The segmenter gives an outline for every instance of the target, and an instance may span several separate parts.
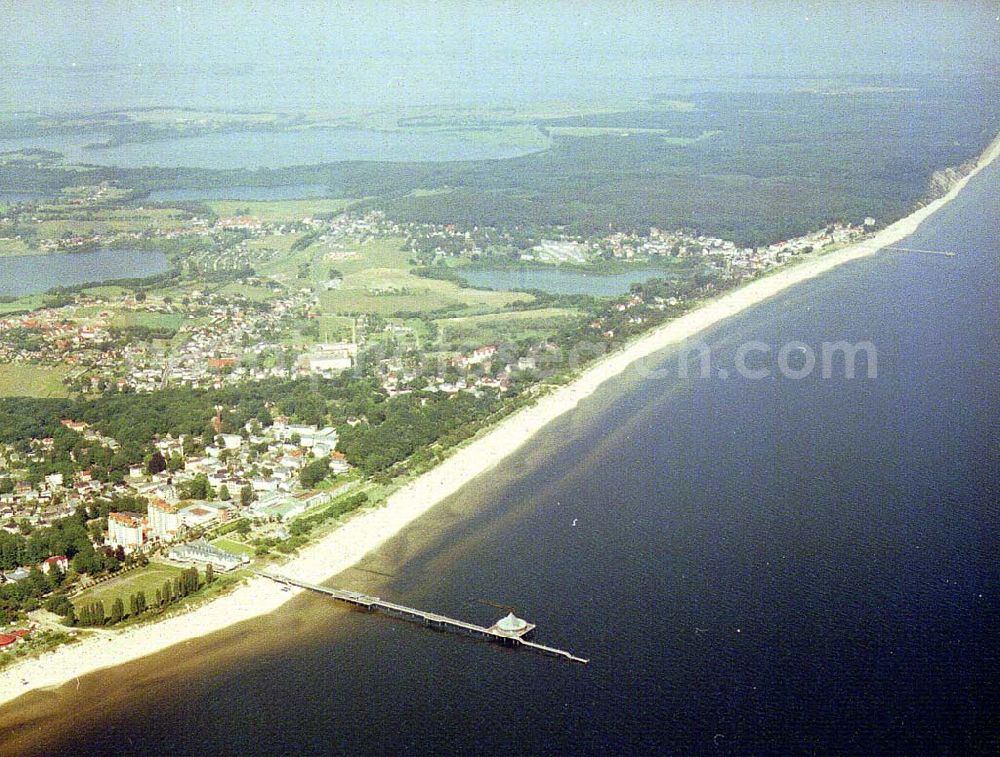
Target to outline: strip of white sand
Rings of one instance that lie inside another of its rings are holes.
[[[956,196],[972,177],[1000,155],[1000,135],[990,145],[971,172],[955,184],[948,193],[879,232],[871,239],[781,270],[727,294],[637,339],[626,347],[599,360],[569,384],[539,399],[537,403],[510,416],[392,495],[384,505],[359,514],[281,568],[283,572],[309,582],[319,582],[350,567],[479,474],[487,471],[520,447],[549,422],[572,409],[605,382],[621,374],[633,362],[692,337],[723,320],[749,308],[793,286],[850,261],[863,258],[912,234],[924,220]],[[147,656],[176,644],[273,611],[294,596],[267,579],[256,578],[229,594],[192,610],[151,625],[97,634],[75,644],[62,646],[38,658],[23,660],[0,672],[0,706],[33,689],[58,686],[86,674]]]

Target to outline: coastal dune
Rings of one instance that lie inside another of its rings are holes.
[[[391,495],[383,505],[361,512],[279,569],[307,582],[319,582],[348,568],[460,488],[510,455],[551,421],[568,412],[602,384],[620,375],[633,363],[693,337],[711,327],[795,285],[897,243],[914,232],[921,223],[957,195],[969,180],[1000,155],[1000,136],[992,142],[971,171],[942,196],[862,242],[787,267],[718,298],[636,339],[625,347],[600,359],[570,383],[557,389],[485,431],[440,464]],[[0,672],[0,706],[32,690],[60,686],[80,676],[137,659],[277,609],[299,591],[285,592],[276,583],[255,577],[230,594],[152,625],[138,626],[118,632],[103,631],[34,659],[25,659]]]

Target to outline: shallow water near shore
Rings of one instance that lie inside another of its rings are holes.
[[[1000,240],[992,221],[1000,192],[1000,171],[994,163],[909,239],[908,247],[956,251],[955,258],[887,252],[843,266],[719,325],[704,335],[716,367],[730,367],[737,346],[758,339],[778,349],[785,342],[873,341],[879,352],[877,380],[719,378],[678,380],[676,352],[668,351],[609,383],[507,460],[390,541],[359,566],[340,575],[334,583],[476,622],[489,623],[505,612],[482,601],[508,604],[537,625],[536,639],[592,659],[581,666],[340,608],[320,597],[304,596],[271,615],[46,693],[34,693],[0,711],[0,752],[25,753],[510,753],[926,753],[987,751],[998,627],[1000,460],[992,430],[998,422]]]

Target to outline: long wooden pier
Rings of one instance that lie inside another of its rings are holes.
[[[370,611],[377,612],[419,623],[442,630],[463,633],[487,640],[510,645],[519,645],[574,662],[586,664],[590,661],[563,650],[536,643],[525,638],[536,626],[509,615],[516,623],[504,624],[506,618],[488,628],[446,616],[409,607],[351,590],[333,588],[301,581],[281,574],[255,570],[255,574],[285,585],[304,589],[329,596],[339,601]]]

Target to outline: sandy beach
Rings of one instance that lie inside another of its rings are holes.
[[[348,568],[460,488],[510,455],[552,420],[568,412],[603,383],[618,376],[636,361],[683,341],[787,289],[851,261],[863,258],[912,234],[922,222],[959,194],[969,180],[1000,155],[1000,136],[992,142],[972,170],[945,194],[862,242],[786,267],[707,303],[685,315],[636,339],[624,348],[599,359],[572,382],[548,394],[479,435],[433,469],[394,493],[383,505],[361,512],[318,543],[309,546],[279,570],[309,582],[320,582]],[[63,646],[41,657],[21,661],[0,672],[0,706],[34,689],[60,686],[80,676],[145,656],[274,610],[296,595],[263,578],[255,578],[226,596],[152,625],[97,633],[76,644]]]

